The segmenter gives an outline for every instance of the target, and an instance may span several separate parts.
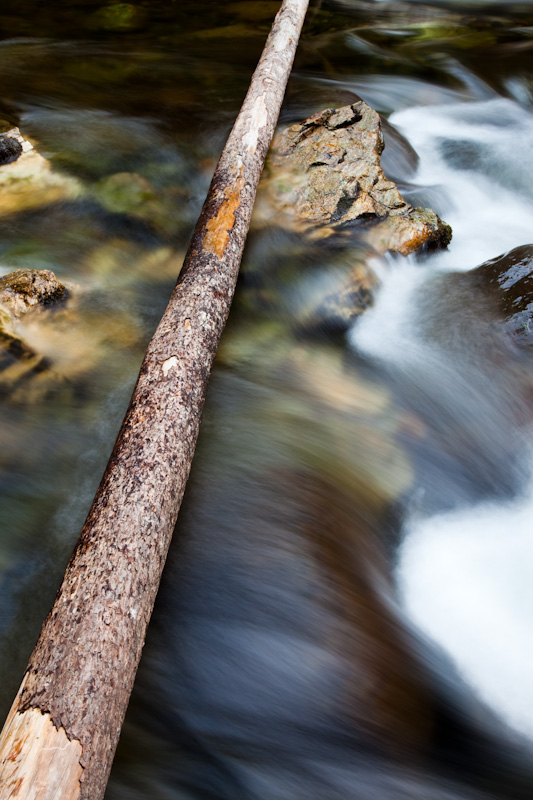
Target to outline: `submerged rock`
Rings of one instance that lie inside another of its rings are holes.
[[[379,285],[378,278],[363,260],[356,259],[349,270],[332,276],[331,285],[318,298],[316,293],[310,296],[310,302],[303,302],[295,308],[294,320],[295,328],[303,333],[314,334],[342,335],[352,325],[359,315],[372,305],[374,292]]]
[[[0,395],[14,404],[25,405],[61,395],[68,402],[72,395],[80,391],[87,397],[94,383],[107,372],[131,374],[130,357],[137,358],[141,331],[138,320],[134,319],[122,309],[120,301],[113,299],[114,309],[111,315],[108,298],[103,302],[97,292],[87,293],[75,287],[65,288],[50,270],[15,270],[0,279]],[[118,348],[122,358],[112,360]]]
[[[530,426],[533,418],[533,370],[533,245],[525,245],[512,250],[465,272],[451,272],[432,275],[421,284],[413,297],[411,318],[418,334],[431,348],[439,353],[437,372],[431,366],[431,359],[427,360],[426,392],[435,395],[428,404],[434,430],[439,430],[439,451],[454,459],[458,465],[454,472],[458,477],[463,472],[458,489],[462,495],[468,485],[482,496],[511,496],[524,476],[523,463],[527,456],[523,451],[525,441],[523,425]],[[455,389],[449,392],[453,381]]]
[[[387,389],[359,371],[356,365],[347,361],[345,355],[336,345],[296,340],[281,327],[269,321],[260,327],[254,322],[249,327],[228,329],[217,354],[217,363],[244,375],[249,385],[268,387],[268,393],[254,409],[257,422],[263,413],[275,426],[281,441],[304,461],[311,460],[315,467],[322,461],[325,475],[339,485],[357,475],[356,482],[362,491],[361,504],[369,511],[383,510],[388,503],[395,501],[412,486],[413,472],[397,436],[408,426],[413,427],[412,417],[395,406],[394,399]],[[276,408],[267,408],[272,401]]]
[[[504,351],[509,353],[504,360],[500,355],[500,368],[508,368],[510,355],[514,352],[523,358],[525,351],[523,345],[533,345],[533,244],[518,247],[465,272],[452,272],[434,276],[420,289],[425,311],[421,316],[424,334],[455,353],[469,354],[479,363],[480,359],[492,362]]]
[[[0,278],[0,304],[9,310],[13,316],[19,316],[37,305],[45,305],[61,299],[67,294],[66,289],[51,270],[20,269],[12,272]]]
[[[51,163],[34,149],[33,145],[22,136],[18,128],[14,127],[0,137],[0,216],[36,208],[56,202],[77,197],[82,194],[82,186],[76,179],[52,169]]]
[[[137,173],[121,172],[102,177],[91,187],[90,192],[101,205],[109,212],[128,215],[135,219],[141,220],[154,228],[158,232],[164,235],[172,235],[176,230],[176,221],[180,215],[180,209],[189,202],[189,198],[184,192],[183,187],[177,185],[165,186],[164,190],[158,189],[144,176]]]
[[[6,395],[14,392],[29,378],[37,376],[50,370],[50,362],[45,356],[29,344],[17,329],[16,321],[32,309],[52,303],[65,297],[67,293],[65,288],[58,280],[53,272],[49,270],[19,269],[0,278],[0,394]]]
[[[276,223],[327,237],[337,230],[348,228],[355,231],[376,252],[396,251],[406,255],[423,247],[446,247],[451,238],[451,229],[430,209],[414,208],[402,198],[395,184],[386,178],[380,165],[384,143],[379,115],[364,102],[360,101],[339,109],[326,109],[276,135],[268,166],[266,189],[269,203],[278,211]]]

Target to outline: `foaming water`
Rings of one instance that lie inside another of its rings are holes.
[[[508,422],[508,401],[516,391],[506,372],[487,363],[472,364],[469,341],[439,341],[432,335],[431,320],[434,309],[423,304],[435,298],[423,290],[434,274],[466,270],[531,239],[531,204],[529,198],[532,174],[531,141],[533,118],[514,101],[499,100],[432,108],[413,108],[394,114],[391,119],[421,156],[414,193],[428,191],[421,187],[438,184],[432,195],[443,199],[438,211],[453,227],[453,241],[448,251],[428,259],[422,266],[413,259],[403,262],[391,259],[381,263],[382,289],[376,305],[349,334],[350,343],[359,351],[379,361],[405,385],[412,397],[423,396],[426,406],[434,405],[433,420],[450,411],[449,437],[457,436],[458,414],[473,428],[479,424],[487,441],[494,441],[487,461],[498,458],[502,445],[500,433]],[[460,503],[460,507],[436,514],[416,507],[406,523],[397,568],[397,578],[403,602],[413,621],[448,652],[469,684],[511,727],[533,739],[533,681],[530,668],[533,651],[531,620],[533,612],[533,545],[530,533],[533,504],[530,453],[525,453],[517,467],[527,485],[520,491],[516,482],[512,500]],[[454,298],[438,298],[453,311]],[[528,442],[531,433],[527,428],[520,435]],[[475,298],[470,317],[475,320]],[[420,328],[420,318],[425,320],[426,330]]]
[[[375,306],[367,312],[349,334],[349,339],[354,346],[368,355],[385,360],[394,358],[397,365],[411,365],[419,358],[426,348],[414,339],[411,324],[415,292],[423,283],[426,278],[425,274],[411,257],[400,263],[391,257],[373,261],[382,282],[382,286]]]
[[[464,676],[487,702],[513,727],[533,739],[533,676],[530,665],[533,658],[533,634],[531,623],[533,612],[533,584],[532,580],[533,548],[531,521],[533,514],[533,481],[525,497],[510,504],[482,504],[473,508],[409,522],[398,568],[398,582],[405,605],[413,620],[428,634],[439,642],[455,660]]]
[[[421,186],[439,186],[440,206],[435,209],[453,228],[453,243],[449,250],[433,260],[438,266],[451,269],[467,269],[531,239],[531,188],[533,181],[533,115],[513,101],[500,98],[483,102],[458,104],[428,108],[412,108],[393,114],[390,121],[407,137],[421,157],[415,183]],[[424,200],[423,193],[417,202]]]

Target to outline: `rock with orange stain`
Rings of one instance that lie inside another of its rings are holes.
[[[335,251],[340,257],[331,256],[331,248],[324,248],[324,262],[332,266],[320,284],[313,275],[306,284],[305,277],[295,293],[301,300],[298,308],[291,310],[297,326],[308,331],[344,332],[372,303],[379,280],[369,262],[370,256],[391,251],[405,256],[420,250],[446,247],[451,238],[451,228],[430,209],[415,208],[405,201],[394,182],[386,178],[380,163],[384,145],[380,116],[364,102],[359,101],[338,109],[329,108],[277,134],[268,160],[254,217],[256,226],[267,224],[305,233],[317,241],[317,248],[335,237]]]
[[[355,230],[374,252],[396,251],[406,256],[422,247],[446,247],[451,238],[451,228],[429,209],[414,208],[402,198],[396,185],[385,177],[380,162],[384,144],[379,115],[364,102],[360,101],[339,109],[326,109],[284,131],[275,138],[264,184],[266,199],[275,212],[277,224],[310,232],[317,236],[329,236],[340,230]]]

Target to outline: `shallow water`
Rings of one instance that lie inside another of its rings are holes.
[[[530,657],[531,579],[531,388],[529,354],[513,350],[473,295],[439,291],[439,280],[531,240],[532,4],[330,1],[310,10],[282,113],[283,124],[360,96],[382,113],[419,156],[388,129],[383,165],[412,204],[431,205],[455,230],[448,252],[432,256],[374,259],[382,285],[375,304],[341,340],[336,332],[311,325],[315,302],[360,253],[355,245],[339,247],[257,224],[250,235],[234,307],[213,375],[198,452],[107,793],[108,800],[203,798],[530,797],[533,784]],[[0,115],[17,124],[59,171],[79,180],[79,195],[58,203],[15,210],[0,219],[0,262],[3,273],[22,265],[50,269],[81,293],[81,304],[60,316],[38,342],[55,355],[62,389],[42,396],[31,384],[1,403],[0,659],[2,708],[7,711],[106,462],[147,342],[164,308],[218,154],[241,101],[277,4],[268,2],[111,4],[80,2],[48,11],[29,1],[3,4],[0,14],[0,76],[5,87]]]

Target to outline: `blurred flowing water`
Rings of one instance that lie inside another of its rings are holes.
[[[211,381],[199,446],[106,796],[108,800],[364,798],[525,798],[533,791],[532,574],[532,372],[528,349],[512,348],[474,290],[459,289],[453,277],[532,239],[532,57],[533,5],[529,3],[326,0],[311,6],[282,113],[282,125],[362,96],[387,122],[383,168],[412,204],[433,207],[453,228],[454,238],[446,253],[372,260],[381,284],[375,303],[344,336],[316,319],[317,302],[362,254],[358,246],[311,240],[257,220],[250,234],[235,302]],[[51,393],[26,380],[0,404],[0,702],[6,714],[106,463],[148,341],[169,296],[218,155],[238,110],[279,2],[262,1],[107,3],[90,0],[44,6],[32,0],[5,0],[0,11],[0,116],[19,126],[58,172],[76,180],[76,196],[6,208],[0,217],[0,272],[22,267],[50,268],[80,297],[76,307],[57,312],[48,328],[25,332],[56,363],[61,380]]]

